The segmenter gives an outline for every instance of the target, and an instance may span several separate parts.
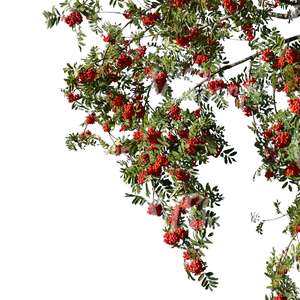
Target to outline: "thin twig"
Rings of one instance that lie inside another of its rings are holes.
[[[262,220],[262,222],[266,222],[273,221],[280,219],[287,216],[287,214],[283,214],[285,215],[281,215],[281,216],[269,219]]]

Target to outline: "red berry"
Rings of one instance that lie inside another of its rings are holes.
[[[161,132],[154,129],[155,128],[149,127],[151,128],[148,128],[147,132],[148,138],[147,138],[149,143],[152,144],[158,144],[158,140],[161,136]]]
[[[125,99],[123,95],[117,95],[112,101],[112,106],[115,107],[121,107],[123,105],[124,99]]]
[[[177,37],[176,40],[175,39],[177,45],[184,48],[188,46],[189,46],[190,40],[189,36],[185,36],[181,37]]]
[[[177,227],[182,211],[182,209],[180,205],[178,205],[174,207],[171,212],[169,216],[168,215],[167,223],[171,225],[175,228]]]
[[[273,134],[272,130],[270,129],[268,129],[264,131],[263,132],[262,134],[265,139],[268,139],[272,138]]]
[[[170,132],[169,132],[167,137],[169,141],[169,142],[174,143],[176,143],[177,139],[175,135]]]
[[[272,126],[272,130],[277,131],[275,132],[283,130],[284,126],[283,124],[279,122],[275,122]]]

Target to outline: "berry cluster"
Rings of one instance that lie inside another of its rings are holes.
[[[83,19],[81,13],[79,11],[75,11],[73,12],[69,15],[64,18],[65,23],[69,25],[71,27],[75,27],[73,26],[78,25],[82,23]]]
[[[160,18],[160,14],[157,12],[153,13],[149,13],[145,15],[144,14],[141,18],[141,20],[144,26],[151,26],[155,24]]]

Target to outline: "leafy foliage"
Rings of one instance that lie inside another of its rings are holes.
[[[263,160],[254,177],[265,171],[265,177],[269,180],[278,180],[283,188],[299,192],[285,214],[278,199],[274,203],[277,217],[264,220],[256,213],[251,213],[251,220],[256,224],[256,231],[262,235],[265,223],[287,217],[289,221],[283,232],[291,236],[290,243],[280,256],[273,251],[267,265],[266,275],[270,280],[270,295],[266,295],[264,299],[298,299],[298,288],[288,273],[295,266],[299,268],[300,247],[296,238],[300,230],[300,200],[299,191],[300,169],[300,146],[299,142],[300,116],[299,86],[300,82],[300,49],[299,36],[284,38],[278,29],[270,26],[271,18],[279,14],[273,12],[279,1],[208,1],[185,0],[155,1],[146,0],[141,3],[122,0],[110,0],[108,5],[121,11],[104,11],[99,0],[64,0],[59,6],[43,13],[49,29],[64,21],[76,35],[80,51],[89,35],[82,29],[87,25],[101,43],[91,48],[89,53],[79,62],[72,64],[68,63],[64,69],[66,86],[63,91],[72,109],[85,111],[86,116],[81,125],[81,132],[70,134],[66,139],[67,149],[74,150],[100,145],[107,153],[118,157],[123,180],[132,189],[125,196],[137,205],[148,205],[147,213],[164,218],[164,241],[171,246],[184,250],[184,267],[190,279],[199,281],[204,288],[211,290],[217,287],[218,280],[212,272],[207,271],[208,266],[204,255],[212,241],[219,219],[215,209],[224,200],[218,188],[200,182],[197,171],[211,160],[221,158],[227,165],[236,162],[236,151],[225,138],[225,128],[217,122],[215,111],[230,109],[229,103],[234,102],[236,107],[253,120],[250,129],[256,137],[255,147]],[[237,37],[241,40],[246,40],[253,54],[235,62],[228,62],[224,42]],[[277,109],[277,94],[283,90],[288,98],[287,109]],[[175,97],[174,86],[184,83],[191,85],[195,80],[197,84]],[[228,79],[227,70],[248,63],[241,72]],[[284,9],[295,5],[293,1],[280,1],[279,5]],[[97,128],[97,134],[90,131],[91,125],[102,126],[103,133]],[[118,14],[118,23],[112,23],[110,16],[112,12]]]

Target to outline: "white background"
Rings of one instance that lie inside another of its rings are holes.
[[[67,62],[72,63],[82,57],[76,46],[75,36],[65,24],[52,31],[47,31],[41,12],[53,6],[54,0],[2,1],[0,24],[1,41],[0,54],[1,139],[0,172],[1,179],[0,200],[0,300],[43,300],[146,299],[161,298],[178,300],[183,299],[263,299],[266,282],[264,275],[265,262],[273,245],[282,248],[286,242],[280,233],[285,221],[266,225],[265,236],[261,237],[255,232],[255,225],[250,223],[250,211],[258,211],[264,218],[273,217],[272,202],[279,198],[287,206],[293,195],[282,191],[279,184],[267,183],[263,177],[252,183],[252,175],[259,165],[260,160],[253,145],[254,139],[248,127],[250,120],[234,107],[218,116],[228,130],[228,139],[239,151],[237,164],[227,167],[219,161],[213,161],[207,166],[200,170],[201,181],[219,185],[226,199],[219,210],[222,226],[217,230],[214,244],[207,253],[210,267],[220,278],[220,286],[214,293],[206,292],[196,283],[188,280],[184,271],[181,253],[168,247],[162,240],[162,221],[146,214],[145,208],[135,207],[124,197],[124,193],[129,191],[120,178],[119,168],[112,157],[108,156],[99,148],[93,148],[80,152],[69,152],[64,145],[64,138],[69,132],[79,130],[78,124],[83,120],[84,114],[71,111],[60,90],[64,86],[62,69]],[[246,43],[233,41],[228,45],[229,57],[234,61],[248,53]],[[287,37],[297,33],[299,20],[289,25],[283,21],[278,23]]]

